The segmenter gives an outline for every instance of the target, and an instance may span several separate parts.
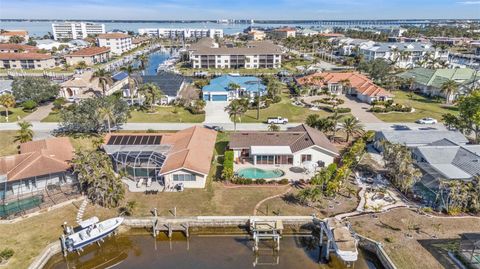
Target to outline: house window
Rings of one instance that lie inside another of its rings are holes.
[[[311,161],[312,160],[312,156],[309,154],[302,154],[301,157],[301,162]]]
[[[173,177],[173,181],[195,181],[195,175],[189,174],[174,174]]]

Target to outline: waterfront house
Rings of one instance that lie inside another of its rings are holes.
[[[107,62],[110,58],[110,48],[106,47],[90,47],[86,48],[80,49],[69,54],[64,56],[66,61],[69,65],[74,66],[84,61],[87,66],[92,66],[96,64]]]
[[[151,189],[174,190],[180,183],[185,188],[204,188],[207,176],[210,170],[216,138],[216,132],[206,128],[196,126],[174,133],[127,133],[107,134],[103,148],[112,159],[115,171],[125,171],[130,179],[126,182],[130,191],[139,191]]]
[[[97,45],[100,47],[106,47],[110,48],[112,54],[120,55],[133,49],[132,38],[132,37],[126,34],[122,33],[109,33],[105,34],[101,34],[97,36]]]
[[[266,33],[264,31],[256,29],[250,29],[252,30],[247,33],[248,34],[248,38],[249,40],[260,41],[265,39],[266,37]]]
[[[29,39],[28,31],[24,30],[7,30],[0,33],[0,43],[6,43],[10,42],[10,38],[16,36],[23,37],[26,43]]]
[[[38,208],[41,203],[51,201],[55,202],[55,192],[67,192],[68,186],[73,187],[77,181],[72,175],[70,169],[74,151],[73,147],[68,137],[60,137],[28,142],[20,144],[20,150],[19,154],[15,155],[0,157],[0,217],[34,208]]]
[[[74,75],[74,77],[60,84],[60,96],[71,102],[76,102],[86,98],[90,98],[96,95],[99,96],[103,94],[102,89],[97,78],[92,79],[93,73],[92,71],[86,71],[79,74]],[[108,85],[106,90],[105,95],[110,95],[116,92],[123,92],[128,85],[128,74],[124,72],[115,73],[112,77],[113,85]]]
[[[442,87],[445,82],[452,80],[458,84],[458,91],[450,97],[450,101],[456,100],[459,96],[467,94],[474,88],[480,86],[480,75],[477,75],[478,71],[468,68],[440,69],[415,68],[399,74],[397,76],[402,79],[413,79],[414,82],[412,86],[413,89],[430,96],[441,96],[447,98],[446,93],[442,92]]]
[[[34,46],[20,44],[10,43],[0,43],[0,53],[18,53],[25,52],[25,53],[29,52],[34,53],[38,51],[38,48]]]
[[[189,47],[189,57],[193,68],[207,68],[235,69],[244,68],[248,69],[261,68],[280,68],[283,53],[282,48],[269,41],[252,41],[248,42],[243,46],[236,47],[226,46],[222,46],[210,38],[203,38]]]
[[[376,100],[380,101],[384,101],[392,99],[393,95],[381,87],[376,85],[369,78],[362,74],[355,72],[325,72],[321,73],[316,73],[294,79],[300,87],[313,87],[319,90],[326,87],[331,94],[339,94],[343,93],[355,96],[362,102],[371,103]]]
[[[262,82],[261,78],[250,76],[240,76],[225,75],[218,77],[211,80],[209,85],[207,85],[202,88],[202,92],[203,100],[208,101],[228,101],[240,98],[247,98],[253,101],[254,98],[259,95],[262,96],[266,94],[266,87]],[[239,87],[237,88],[232,88],[233,84]]]
[[[425,146],[434,142],[446,139],[458,145],[464,145],[468,143],[468,139],[461,133],[457,131],[441,130],[409,130],[400,129],[398,130],[384,130],[376,132],[375,137],[375,141],[374,145],[377,150],[382,151],[382,141],[387,141],[391,143],[404,145],[409,148],[413,148],[421,146]]]
[[[143,84],[148,83],[152,83],[158,86],[161,90],[164,95],[159,101],[162,105],[168,104],[179,97],[182,91],[188,87],[190,80],[183,76],[179,74],[174,73],[165,71],[162,71],[156,74],[158,75],[144,76],[141,77],[141,81]],[[130,97],[130,92],[125,92],[124,97]]]
[[[296,35],[296,30],[295,28],[285,27],[283,28],[279,28],[271,30],[268,33],[269,36],[274,39],[284,39],[290,37],[295,37]]]
[[[230,135],[229,149],[233,150],[234,154],[234,160],[237,162],[248,162],[254,165],[270,165],[273,167],[277,165],[297,166],[300,167],[307,162],[316,164],[317,167],[324,167],[334,162],[335,158],[339,157],[339,152],[323,133],[318,130],[303,124],[296,127],[283,131],[276,132],[250,131],[235,132]]]

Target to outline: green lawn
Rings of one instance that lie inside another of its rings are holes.
[[[59,122],[60,120],[60,115],[59,111],[53,111],[51,112],[50,112],[48,116],[41,120],[41,122]]]
[[[15,134],[16,136],[16,131],[0,131],[0,156],[12,155],[18,153],[18,147],[19,143],[18,142],[14,142]]]
[[[420,95],[416,94],[413,95],[413,99],[411,99],[407,96],[407,92],[403,91],[395,91],[394,94],[395,95],[394,99],[395,103],[411,106],[411,107],[415,108],[415,112],[411,113],[392,112],[384,114],[382,113],[373,113],[381,120],[387,122],[414,122],[419,119],[426,117],[431,117],[441,121],[443,115],[447,113],[458,114],[458,109],[452,106],[448,106],[444,104]]]
[[[289,122],[294,123],[303,123],[309,114],[317,114],[321,117],[325,117],[331,115],[331,113],[322,110],[318,111],[313,111],[303,107],[294,106],[291,100],[287,94],[283,94],[281,102],[275,104],[271,104],[268,108],[260,110],[260,116],[258,121],[256,118],[257,110],[250,110],[243,116],[239,122],[244,123],[249,123],[266,122],[268,117],[276,117],[278,116],[288,118]]]
[[[195,115],[191,113],[185,109],[180,107],[157,107],[155,113],[149,113],[141,111],[131,111],[131,117],[127,122],[147,123],[152,122],[160,122],[173,123],[177,122],[196,123],[202,123],[205,119],[205,114],[199,114]]]
[[[16,122],[18,119],[19,118],[21,119],[30,114],[30,113],[23,111],[23,108],[21,107],[16,107],[14,108],[10,108],[9,111],[8,115],[9,117],[9,122]],[[6,115],[5,109],[2,107],[0,107],[0,123],[5,123],[6,121],[5,115]]]

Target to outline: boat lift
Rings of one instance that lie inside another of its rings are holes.
[[[253,218],[249,220],[250,225],[250,229],[254,243],[253,251],[256,253],[259,251],[259,244],[260,240],[273,240],[275,244],[274,250],[280,251],[280,240],[283,229],[283,224],[281,220],[273,221],[264,221]]]

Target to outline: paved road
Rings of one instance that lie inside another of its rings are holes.
[[[149,129],[160,130],[181,130],[193,126],[203,126],[209,124],[197,123],[128,123],[123,125],[121,129],[128,130],[145,130]],[[445,130],[446,128],[443,124],[427,125],[421,125],[414,123],[365,123],[364,126],[366,130],[391,130],[397,126],[405,126],[411,129],[428,128],[433,128],[441,130]],[[58,123],[36,122],[32,122],[32,130],[37,131],[46,132],[55,130],[58,126]],[[237,130],[250,130],[254,131],[259,130],[267,130],[268,125],[263,123],[237,123]],[[18,130],[19,128],[16,122],[12,122],[10,123],[0,123],[0,131],[5,130]],[[221,126],[226,130],[234,130],[234,126],[233,123],[224,123],[215,125]],[[299,125],[301,123],[288,123],[290,124],[280,125],[282,130]]]

